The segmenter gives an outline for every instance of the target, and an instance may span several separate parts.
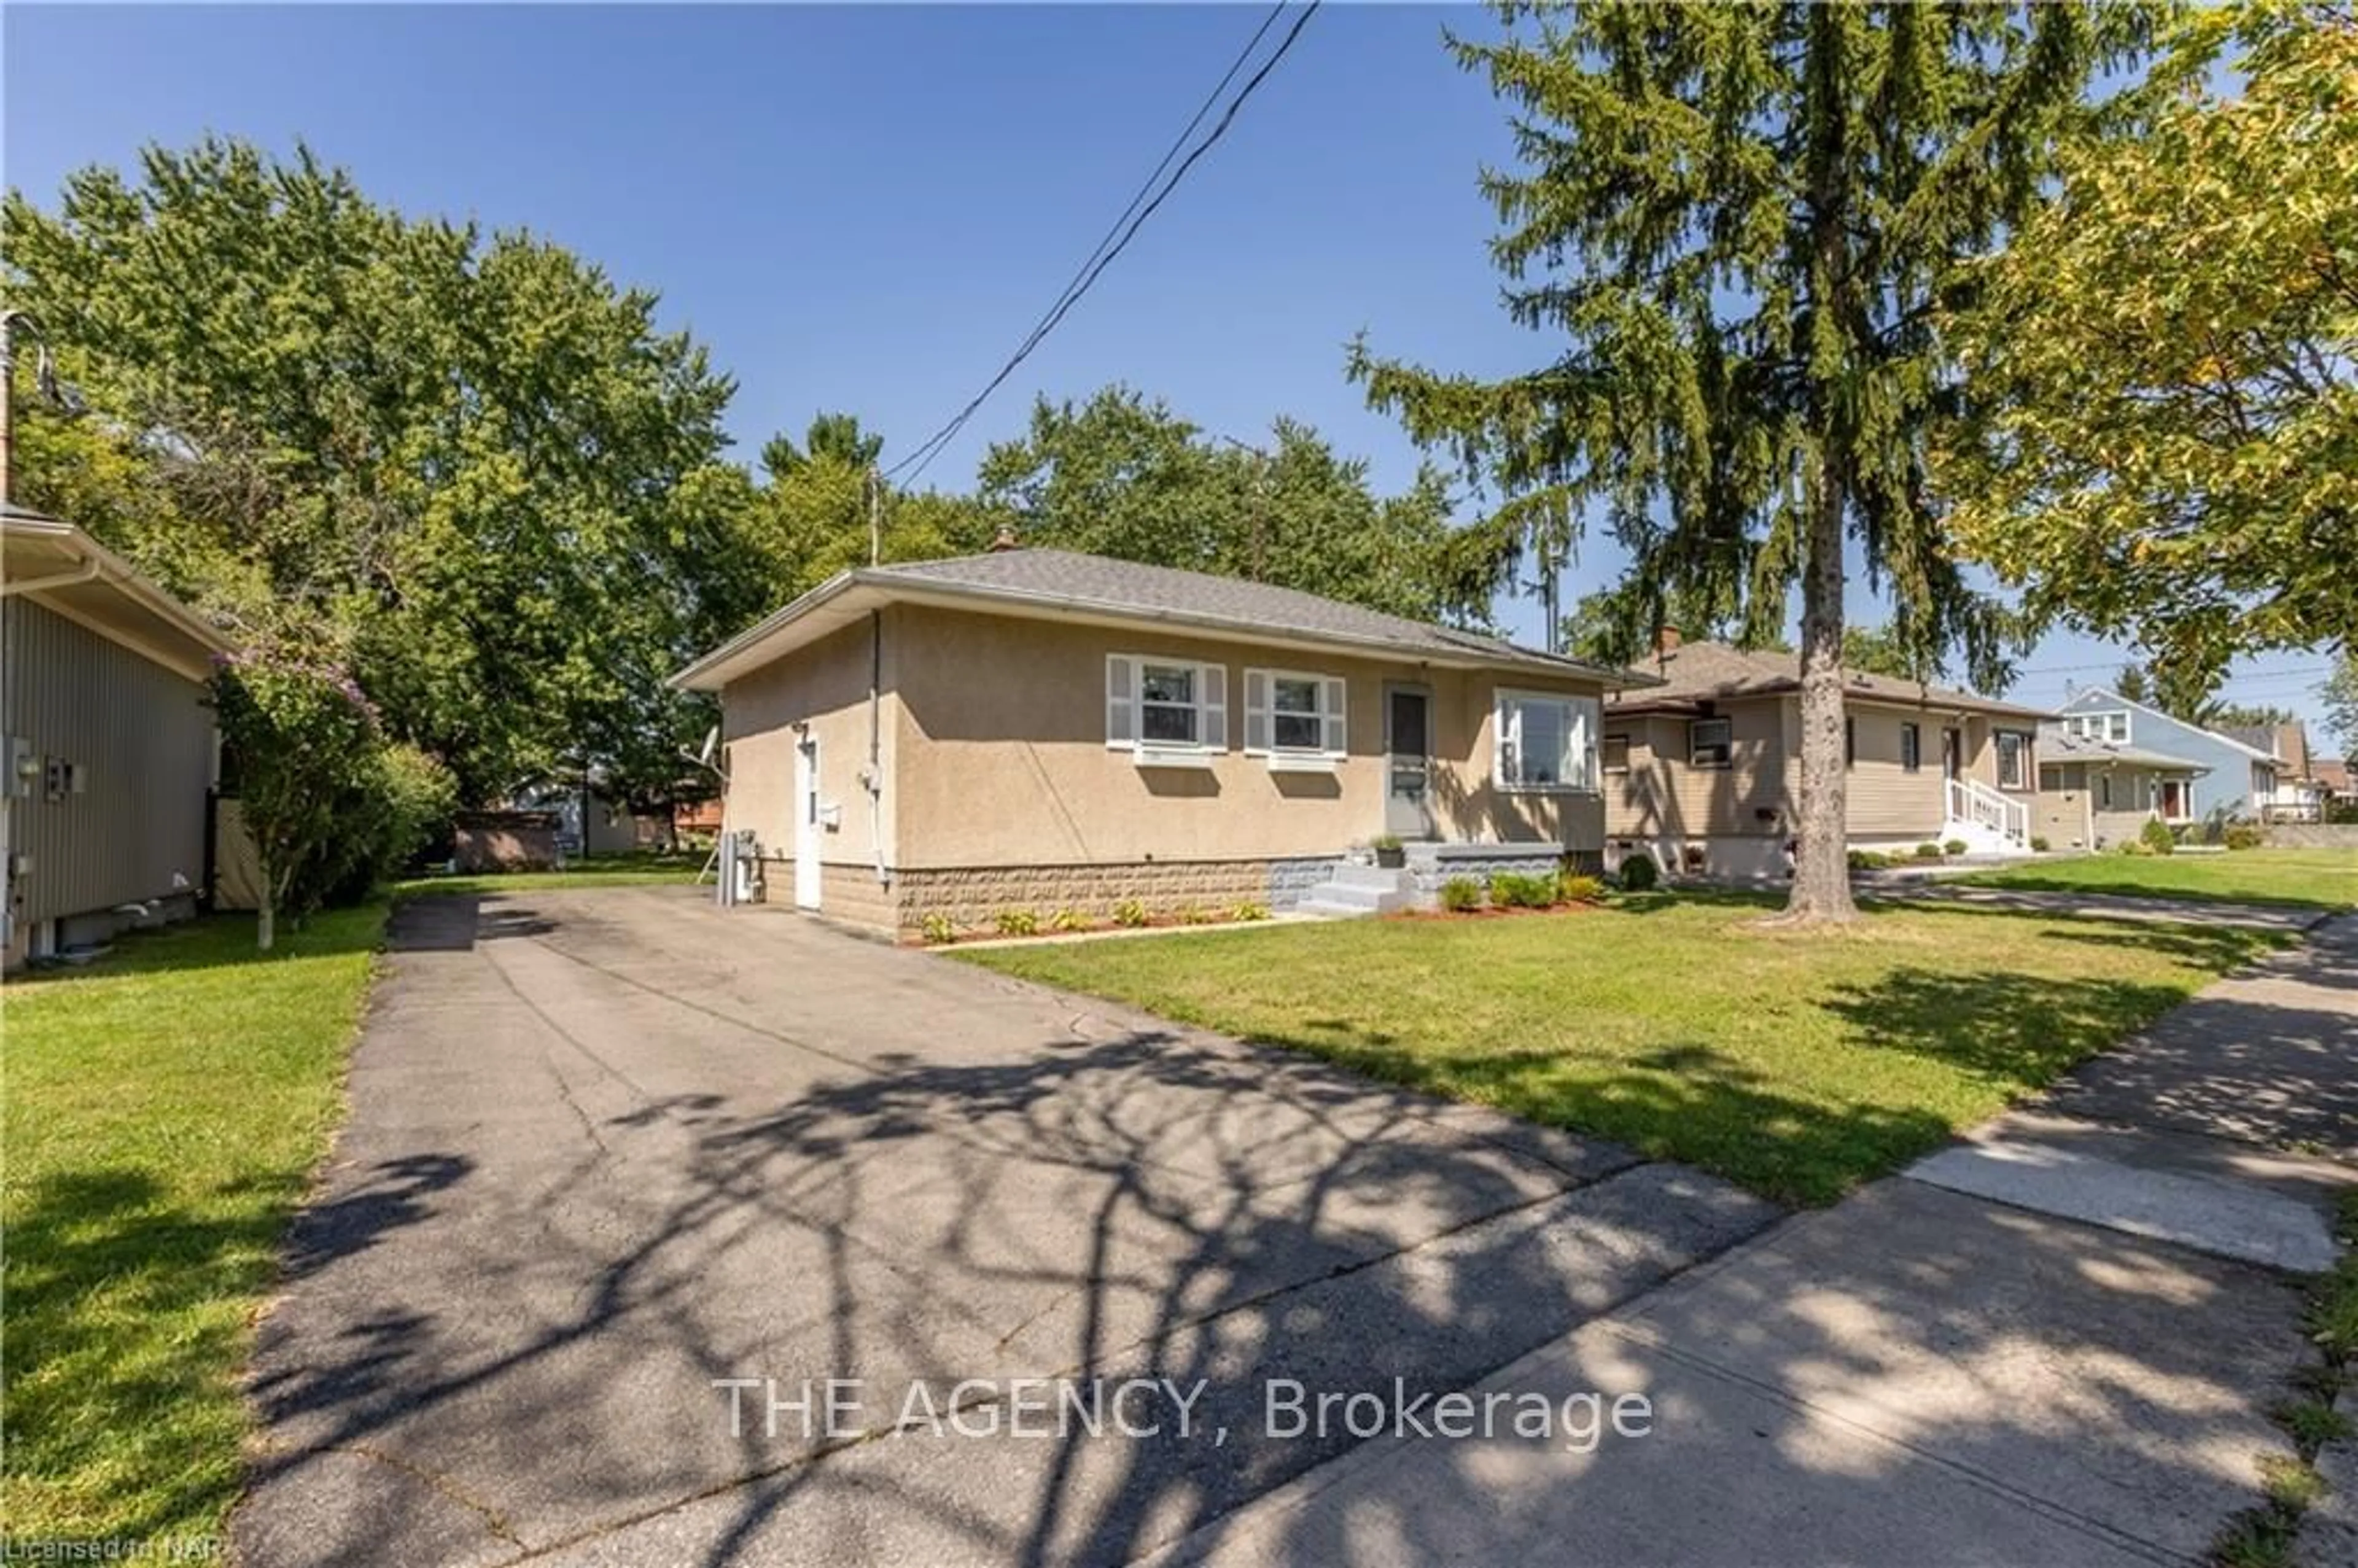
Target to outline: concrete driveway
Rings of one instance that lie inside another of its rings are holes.
[[[251,1563],[1120,1563],[1174,1541],[1355,1445],[1351,1423],[1272,1437],[1270,1398],[1459,1389],[1768,1224],[1776,1211],[1706,1176],[1472,1109],[1375,1087],[1305,1061],[853,937],[776,910],[716,912],[690,889],[633,889],[425,901],[403,909],[352,1074],[352,1111],[322,1189],[293,1234],[285,1292],[264,1323],[252,1388],[265,1426],[234,1543]]]

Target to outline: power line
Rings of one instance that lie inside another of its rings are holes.
[[[1201,157],[1223,137],[1245,103],[1289,51],[1323,0],[1310,0],[1268,59],[1245,81],[1209,134],[1186,155],[1150,200],[1148,193],[1283,12],[1286,0],[1278,2],[1161,161],[1055,301],[996,373],[948,423],[886,472],[886,478],[897,478],[905,470],[913,482],[1000,386],[1060,322],[1126,247]]]

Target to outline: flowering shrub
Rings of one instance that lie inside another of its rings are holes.
[[[223,741],[229,790],[238,798],[257,853],[262,886],[256,945],[272,947],[277,914],[302,915],[330,902],[360,897],[401,865],[455,805],[455,788],[448,770],[420,751],[384,740],[374,707],[342,668],[307,651],[268,644],[216,658],[210,687]]]

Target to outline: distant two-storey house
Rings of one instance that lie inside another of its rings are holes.
[[[2189,776],[2161,810],[2164,818],[2174,821],[2200,821],[2218,815],[2232,818],[2258,818],[2276,802],[2280,762],[2272,752],[2184,721],[2105,688],[2091,687],[2075,694],[2058,709],[2058,722],[2064,733],[2179,761],[2201,771]]]
[[[2274,794],[2260,803],[2259,815],[2276,821],[2311,822],[2321,821],[2323,806],[2329,792],[2315,775],[2304,725],[2297,720],[2261,726],[2227,728],[2222,732],[2244,744],[2270,752],[2278,762]]]

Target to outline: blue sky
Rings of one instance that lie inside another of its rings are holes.
[[[46,201],[70,169],[220,131],[284,151],[301,137],[383,202],[544,233],[664,297],[666,321],[693,330],[741,386],[730,420],[743,454],[822,409],[851,409],[905,453],[962,406],[1052,299],[1260,21],[1260,6],[59,7],[10,3],[0,15],[5,86],[0,166],[9,185]],[[931,467],[925,482],[966,486],[983,446],[1017,431],[1035,393],[1075,397],[1118,379],[1160,395],[1208,430],[1254,440],[1281,412],[1307,419],[1396,487],[1418,454],[1343,378],[1344,344],[1364,328],[1379,351],[1482,374],[1528,366],[1543,346],[1504,320],[1484,245],[1494,224],[1473,183],[1479,166],[1509,151],[1499,107],[1442,49],[1444,22],[1479,29],[1485,15],[1464,8],[1328,5],[1214,150],[1077,308]],[[2029,656],[2014,697],[2049,702],[2118,666],[2119,649],[2058,633]],[[2292,654],[2238,665],[2227,694],[2314,714],[2321,656]],[[1576,563],[1565,599],[1609,581],[1620,563],[1600,541]],[[1522,602],[1501,608],[1511,629],[1535,639],[1537,615]],[[1863,586],[1854,589],[1854,615],[1881,619]]]

